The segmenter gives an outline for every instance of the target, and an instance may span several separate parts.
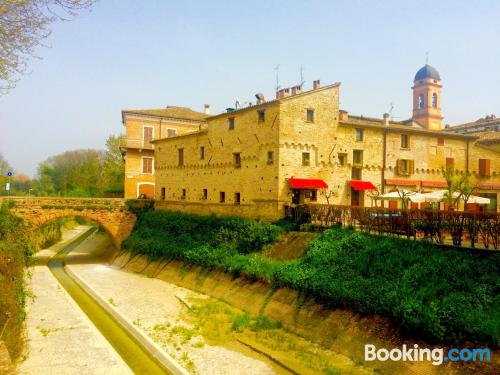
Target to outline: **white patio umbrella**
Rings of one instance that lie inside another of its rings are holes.
[[[476,204],[488,204],[490,203],[490,199],[488,198],[471,195],[468,200],[467,203]]]
[[[440,191],[429,192],[431,193],[420,194],[422,195],[425,202],[439,202],[447,199],[447,191],[445,190],[438,190]],[[477,196],[471,195],[467,203],[485,204],[489,204],[490,203],[490,199]],[[460,195],[457,191],[453,193],[453,198],[456,199]]]
[[[378,198],[383,199],[400,199],[403,195],[406,197],[408,197],[416,193],[411,191],[405,190],[403,190],[399,192],[397,191],[390,192],[379,196]]]
[[[407,190],[403,190],[399,192],[397,191],[389,192],[378,197],[381,199],[401,199],[403,195],[406,199],[408,199],[414,203],[420,203],[425,202],[425,195],[417,192]]]

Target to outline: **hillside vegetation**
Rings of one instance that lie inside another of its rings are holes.
[[[331,307],[347,307],[364,314],[379,314],[391,318],[403,331],[432,342],[461,343],[468,341],[483,345],[498,346],[499,337],[500,305],[498,278],[500,267],[500,254],[493,252],[476,253],[463,250],[443,249],[425,242],[411,241],[390,237],[381,237],[342,228],[333,228],[325,231],[310,244],[303,258],[286,261],[269,260],[259,250],[278,240],[283,230],[275,225],[239,218],[201,216],[163,211],[149,211],[140,216],[131,235],[123,244],[123,248],[135,254],[145,254],[150,260],[175,259],[209,268],[217,268],[236,275],[243,274],[250,278],[264,280],[278,287],[289,287],[311,296]]]

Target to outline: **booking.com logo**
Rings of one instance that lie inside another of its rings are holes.
[[[371,344],[365,344],[365,361],[389,361],[409,361],[413,362],[424,361],[432,361],[432,364],[436,366],[443,364],[444,362],[475,361],[490,361],[490,349],[486,348],[465,348],[461,349],[453,348],[449,349],[446,354],[444,348],[419,348],[418,344],[408,347],[404,345],[400,348],[394,348],[390,350],[383,348],[377,349],[375,345]]]

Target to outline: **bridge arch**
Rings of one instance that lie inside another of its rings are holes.
[[[111,238],[115,247],[120,248],[121,243],[131,232],[137,217],[126,207],[124,199],[108,198],[51,198],[29,197],[2,197],[0,200],[8,200],[13,202],[13,206],[10,211],[15,215],[23,218],[34,230],[51,221],[60,218],[72,216],[78,216],[87,218],[98,223],[107,231]]]

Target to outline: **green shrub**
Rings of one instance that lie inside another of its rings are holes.
[[[476,252],[452,249],[444,249],[426,242],[371,235],[339,227],[324,231],[310,244],[304,258],[288,261],[273,261],[256,252],[279,238],[283,229],[275,225],[239,218],[191,215],[165,211],[147,211],[139,218],[130,237],[123,242],[123,247],[135,254],[144,254],[150,259],[179,259],[189,264],[221,269],[235,276],[242,274],[250,278],[269,281],[275,287],[288,287],[315,298],[328,306],[349,307],[363,314],[379,314],[390,318],[404,331],[435,342],[460,343],[467,341],[482,345],[498,346],[499,339],[500,303],[498,276],[500,272],[500,252]],[[242,316],[235,324],[235,329],[245,326],[249,317]]]

